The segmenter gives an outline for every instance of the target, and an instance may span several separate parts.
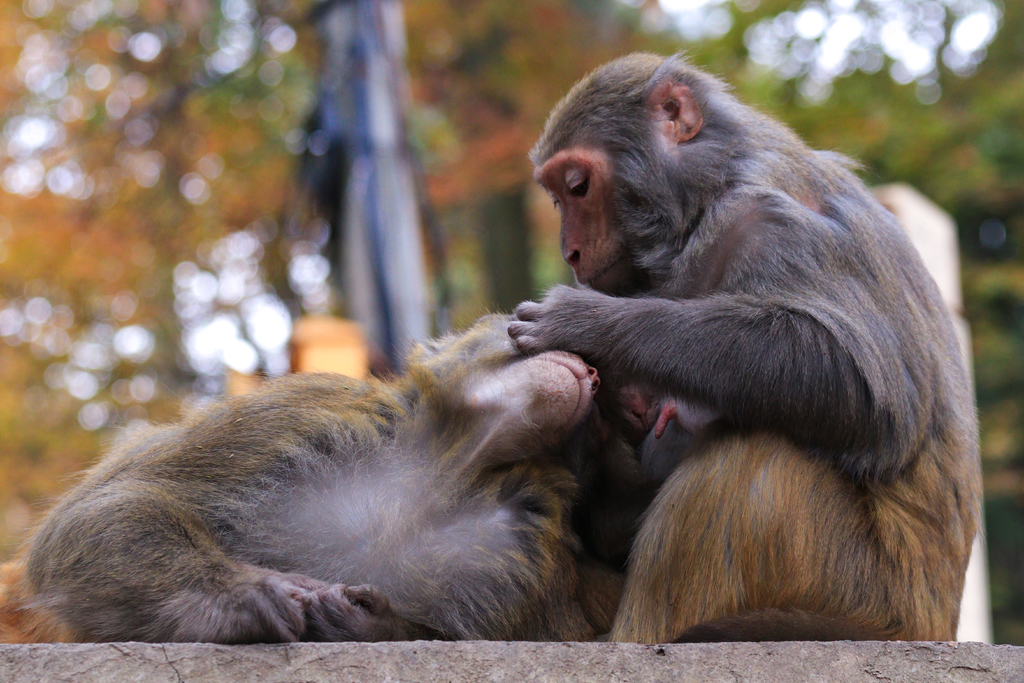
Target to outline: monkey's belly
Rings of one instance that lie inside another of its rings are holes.
[[[469,500],[448,498],[452,491],[450,474],[424,464],[414,465],[407,461],[398,465],[393,462],[346,468],[331,479],[329,484],[304,485],[283,489],[253,514],[254,526],[236,552],[251,562],[281,571],[298,573],[331,583],[370,584],[381,588],[400,612],[406,602],[422,597],[424,589],[434,594],[447,594],[483,568],[494,567],[496,557],[517,552],[521,539],[522,516],[515,506],[478,493]]]

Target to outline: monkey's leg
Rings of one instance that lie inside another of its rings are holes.
[[[77,499],[67,501],[50,516],[29,551],[28,573],[39,602],[48,606],[84,640],[194,641],[227,643],[296,641],[304,630],[304,598],[315,585],[305,585],[285,575],[237,563],[222,552],[204,519],[173,497],[151,485],[122,481]]]
[[[321,639],[375,640],[401,636],[402,632],[386,600],[381,601],[371,590],[332,586],[302,575],[286,574],[236,561],[225,553],[205,520],[193,510],[155,487],[141,494],[142,483],[121,483],[101,488],[100,494],[69,501],[47,520],[29,551],[28,574],[37,604],[52,610],[81,640],[126,640],[233,643],[296,641],[308,634]]]
[[[874,632],[893,634],[898,629],[899,609],[893,606],[903,591],[895,569],[884,569],[865,494],[823,462],[811,458],[782,439],[757,435],[750,437],[733,436],[709,441],[686,458],[664,485],[648,512],[632,550],[623,599],[610,637],[614,640],[652,643],[672,641],[689,628],[733,613],[766,608],[790,609],[844,617]]]

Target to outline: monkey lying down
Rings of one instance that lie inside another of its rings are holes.
[[[303,640],[380,640],[422,638],[588,640],[610,629],[620,591],[616,574],[584,561],[570,516],[585,474],[604,485],[639,478],[632,447],[611,431],[593,408],[598,376],[577,357],[559,351],[522,359],[506,336],[507,319],[488,318],[463,335],[440,340],[413,353],[405,376],[391,383],[363,382],[332,375],[298,375],[276,380],[257,393],[220,402],[173,425],[129,435],[50,511],[31,541],[24,559],[20,601],[11,598],[0,613],[5,640],[275,642]],[[611,527],[589,537],[607,555],[624,555],[635,520],[620,521],[618,536]],[[630,496],[626,508],[638,516],[654,493]],[[620,458],[616,470],[593,473],[602,458]],[[607,524],[613,503],[592,523]]]

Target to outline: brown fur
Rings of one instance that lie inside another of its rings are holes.
[[[0,644],[59,642],[73,642],[73,637],[69,630],[63,626],[52,612],[41,608],[30,608],[31,592],[24,579],[25,568],[23,560],[15,560],[0,566]]]
[[[24,559],[6,576],[0,610],[0,632],[5,642],[141,640],[151,641],[272,642],[295,640],[371,640],[439,638],[589,640],[610,629],[622,576],[583,556],[571,528],[571,509],[595,451],[619,447],[629,460],[633,449],[614,439],[602,442],[595,434],[609,434],[583,388],[592,386],[582,363],[565,355],[540,364],[517,355],[505,334],[505,319],[486,319],[468,333],[429,344],[413,353],[406,376],[389,383],[361,382],[338,376],[305,375],[282,378],[259,392],[208,406],[176,425],[130,434],[54,507],[31,540]]]
[[[634,545],[633,562],[612,639],[646,642],[668,640],[694,626],[740,612],[778,608],[846,618],[879,639],[916,640],[954,640],[962,577],[962,539],[940,517],[920,508],[925,501],[937,511],[955,502],[941,480],[922,463],[897,484],[862,487],[778,437],[763,435],[752,437],[725,436],[697,443],[659,492]],[[784,639],[772,632],[766,619],[758,639]],[[933,590],[933,586],[950,586],[952,590]],[[813,639],[825,639],[826,630]]]

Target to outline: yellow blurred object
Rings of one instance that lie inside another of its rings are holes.
[[[306,316],[295,322],[291,342],[291,372],[328,372],[341,374],[358,379],[364,379],[369,376],[369,350],[364,333],[358,323],[329,316]],[[265,378],[261,375],[240,373],[228,368],[226,379],[227,395],[236,396],[247,394],[257,389]]]
[[[228,368],[226,378],[226,391],[229,396],[237,396],[250,393],[259,387],[264,378],[262,375],[241,373],[232,369]]]
[[[332,372],[363,380],[369,375],[369,350],[365,335],[358,323],[328,316],[307,316],[296,321],[292,337],[292,372]]]

